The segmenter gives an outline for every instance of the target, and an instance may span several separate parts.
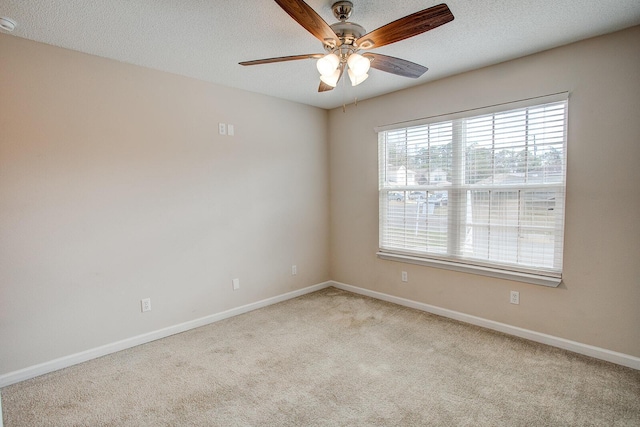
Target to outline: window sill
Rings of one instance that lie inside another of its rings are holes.
[[[386,260],[408,263],[450,270],[455,271],[492,277],[509,280],[517,281],[550,287],[558,287],[562,279],[558,277],[554,277],[503,270],[494,268],[457,263],[449,261],[437,260],[383,252],[377,252],[378,258]]]

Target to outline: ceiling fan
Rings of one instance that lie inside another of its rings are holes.
[[[306,59],[318,59],[317,65],[321,80],[318,92],[330,91],[335,87],[346,69],[353,86],[360,84],[368,77],[368,71],[370,67],[383,71],[410,78],[418,78],[428,70],[426,67],[403,59],[369,52],[370,49],[377,48],[421,34],[453,20],[453,15],[446,4],[437,5],[401,18],[368,33],[359,25],[348,21],[354,5],[349,1],[338,1],[332,5],[333,14],[340,21],[329,26],[308,4],[301,0],[274,0],[278,5],[303,27],[323,43],[325,54],[308,54],[262,59],[238,63],[243,66],[264,64]]]

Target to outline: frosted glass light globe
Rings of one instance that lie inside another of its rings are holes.
[[[350,55],[347,61],[350,71],[351,69],[356,76],[361,76],[366,75],[370,67],[370,60],[356,53]]]
[[[327,76],[321,75],[320,78],[324,83],[332,87],[336,87],[337,84],[341,74],[339,69],[336,69],[334,73],[329,76]]]
[[[368,74],[364,73],[366,74],[360,76],[356,76],[354,72],[350,69],[349,68],[348,73],[348,74],[352,84],[352,86],[356,86],[363,82],[368,78]]]
[[[333,53],[330,53],[321,58],[317,62],[317,68],[319,72],[322,76],[331,76],[336,70],[338,66],[340,61],[337,55]]]

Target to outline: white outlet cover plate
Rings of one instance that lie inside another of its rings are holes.
[[[519,304],[519,292],[517,291],[511,291],[510,294],[510,303],[513,304]]]

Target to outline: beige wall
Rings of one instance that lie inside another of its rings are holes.
[[[331,276],[333,280],[409,299],[635,356],[640,356],[640,175],[640,51],[640,26],[628,30],[574,44],[359,103],[344,113],[339,109],[330,111],[331,219]],[[376,126],[555,93],[570,90],[565,252],[563,282],[558,289],[376,259],[378,245],[377,138],[372,128]],[[520,305],[509,305],[509,290],[520,291]],[[408,271],[409,283],[403,284],[400,279],[402,270]]]
[[[640,156],[640,84],[640,27],[627,30],[359,103],[357,108],[322,110],[0,35],[0,144],[0,375],[331,279],[640,357],[640,190],[640,168],[634,167]],[[377,259],[377,141],[373,126],[570,90],[568,189],[564,284],[555,289]],[[217,122],[235,124],[235,138],[217,135]],[[151,296],[153,311],[140,314],[139,300]],[[521,305],[508,304],[511,289],[521,291]],[[400,270],[409,271],[409,284],[400,283]],[[233,277],[241,278],[241,290],[231,291]],[[298,264],[299,276],[289,275],[293,263]]]
[[[0,231],[0,374],[13,371],[319,283],[328,280],[329,198],[327,127],[327,111],[48,46],[0,34]],[[235,138],[217,135],[218,122],[235,124]],[[140,298],[151,297],[152,312],[140,313]],[[231,279],[240,277],[241,289],[232,292]],[[292,263],[298,265],[298,276],[290,276]]]

